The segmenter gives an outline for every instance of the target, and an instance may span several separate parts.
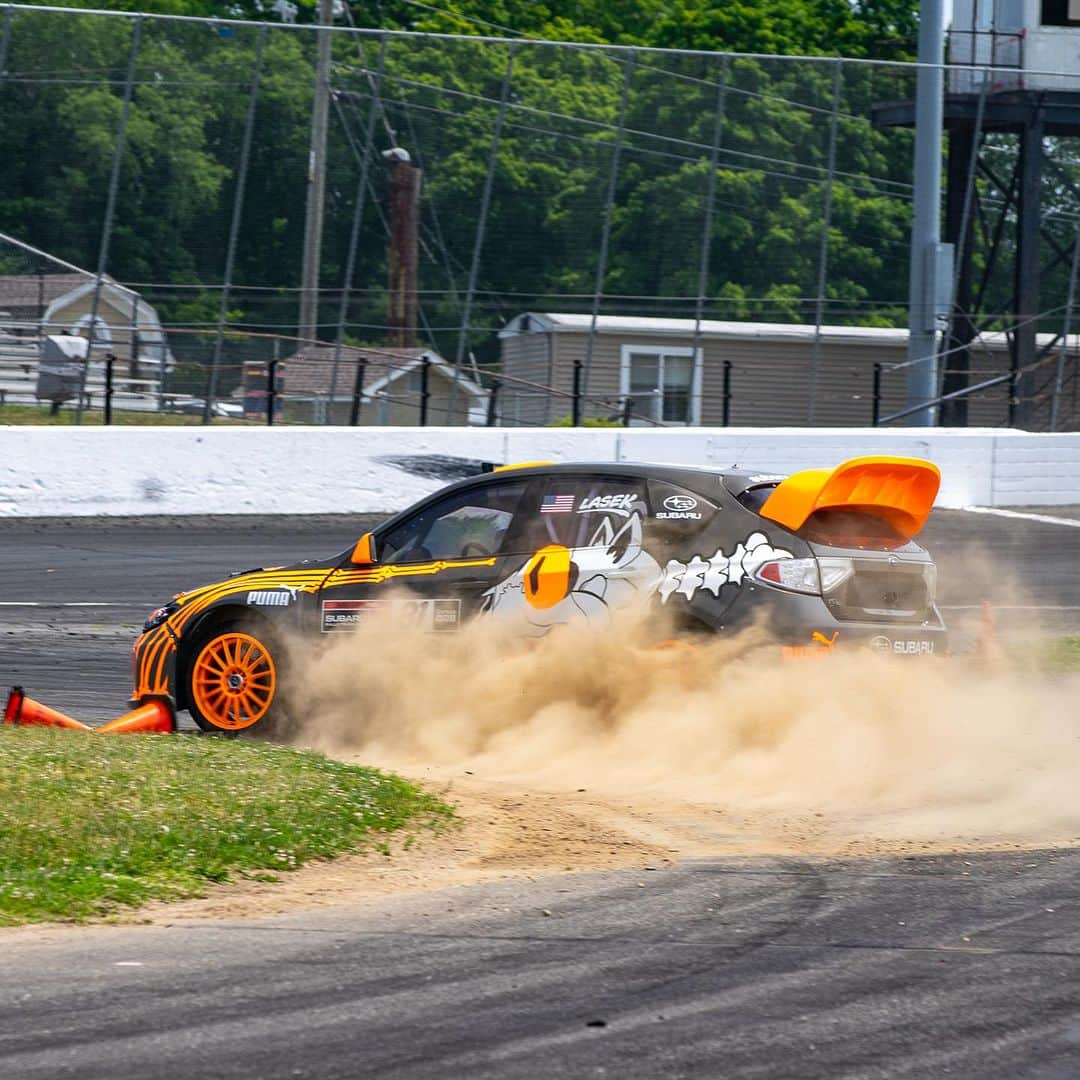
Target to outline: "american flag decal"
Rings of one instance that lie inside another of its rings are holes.
[[[573,511],[574,496],[569,494],[553,495],[544,496],[540,509],[540,513],[566,513]]]

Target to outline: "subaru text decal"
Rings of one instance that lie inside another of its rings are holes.
[[[655,517],[659,520],[701,520],[703,515],[697,510],[698,506],[698,500],[688,495],[670,495],[663,502],[664,509],[656,513]]]
[[[870,639],[869,646],[871,650],[883,655],[899,655],[903,656],[916,655],[932,655],[935,651],[935,642],[931,640],[910,639],[893,640],[883,635],[877,635]]]
[[[352,630],[366,616],[389,605],[415,619],[417,627],[422,630],[435,632],[457,630],[461,620],[461,600],[457,598],[440,599],[411,599],[394,601],[359,599],[324,600],[322,604],[322,619],[321,628],[323,633]]]

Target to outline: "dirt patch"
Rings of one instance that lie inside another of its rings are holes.
[[[259,917],[473,885],[503,879],[603,870],[659,870],[688,858],[758,855],[841,856],[938,854],[943,852],[1023,849],[1032,844],[998,837],[910,838],[884,835],[886,823],[813,811],[798,813],[761,810],[746,813],[716,805],[645,793],[636,798],[568,789],[523,788],[518,780],[491,780],[465,774],[452,777],[442,769],[412,777],[456,804],[461,826],[444,833],[393,841],[385,853],[375,850],[308,866],[282,875],[277,883],[246,881],[211,888],[206,898],[146,907],[131,916],[132,921],[160,924],[189,919]],[[1038,840],[1039,848],[1075,845],[1067,831]]]
[[[431,790],[440,792],[456,806],[461,824],[442,833],[392,839],[385,851],[375,850],[307,866],[285,874],[275,883],[248,881],[213,887],[205,898],[146,907],[137,914],[138,920],[159,923],[188,918],[250,917],[347,903],[384,895],[429,891],[512,877],[590,870],[661,867],[697,848],[691,836],[674,824],[669,828],[657,822],[645,828],[642,813],[584,793],[529,791],[510,784],[486,783],[469,776],[418,778]]]

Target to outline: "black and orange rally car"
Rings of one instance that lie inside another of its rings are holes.
[[[641,597],[667,610],[678,629],[712,632],[736,630],[760,618],[790,652],[857,645],[896,655],[943,653],[946,633],[935,603],[936,570],[926,551],[913,542],[930,512],[941,478],[930,462],[896,457],[863,457],[835,467],[782,476],[649,464],[534,464],[504,467],[454,483],[392,517],[345,552],[327,559],[243,572],[224,581],[185,592],[151,615],[134,647],[134,705],[166,698],[207,730],[236,731],[253,727],[280,710],[281,630],[317,635],[346,633],[382,604],[408,603],[423,629],[450,634],[475,615],[503,619],[514,633],[537,636],[575,618],[603,626],[617,608]]]

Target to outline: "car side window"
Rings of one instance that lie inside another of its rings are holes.
[[[536,513],[523,532],[527,551],[554,544],[572,548],[607,546],[614,532],[634,514],[646,515],[645,484],[639,479],[631,477],[579,476],[557,474],[545,479]]]
[[[492,484],[466,490],[439,501],[402,523],[381,538],[380,561],[393,564],[418,563],[445,560],[485,558],[498,554],[526,488],[524,480],[510,483]]]

